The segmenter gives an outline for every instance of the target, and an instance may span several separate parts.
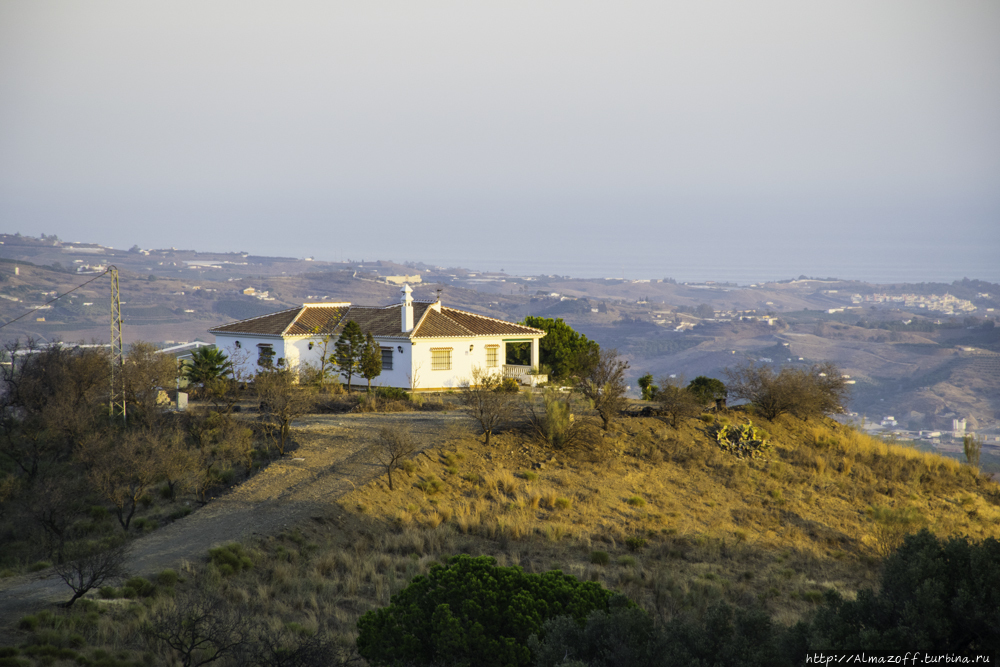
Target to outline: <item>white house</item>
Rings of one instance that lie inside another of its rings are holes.
[[[382,350],[382,372],[372,384],[410,389],[437,390],[460,387],[463,380],[470,379],[474,367],[499,372],[524,384],[533,384],[548,378],[530,374],[531,369],[539,367],[539,342],[545,331],[443,306],[440,299],[434,302],[413,301],[410,285],[403,285],[401,303],[381,307],[359,306],[348,303],[313,303],[263,316],[230,323],[209,330],[216,337],[215,344],[240,365],[241,372],[254,373],[262,350],[269,352],[275,361],[282,359],[290,368],[308,364],[318,366],[323,347],[323,339],[328,337],[327,354],[333,354],[333,344],[347,322],[356,321],[364,333],[371,332]],[[531,347],[530,366],[505,364],[507,344],[528,342]]]

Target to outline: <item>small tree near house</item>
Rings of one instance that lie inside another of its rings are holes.
[[[334,356],[337,368],[340,373],[346,376],[348,393],[351,389],[351,380],[354,375],[360,374],[360,366],[361,358],[365,345],[365,338],[359,325],[351,319],[344,327],[335,345]]]
[[[359,375],[367,380],[368,386],[367,391],[371,392],[371,380],[381,374],[382,364],[381,349],[370,332],[368,332],[365,339],[365,343],[362,349],[359,365]]]

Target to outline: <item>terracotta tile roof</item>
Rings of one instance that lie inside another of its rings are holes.
[[[234,333],[254,335],[287,336],[339,334],[348,321],[356,321],[365,333],[370,332],[377,337],[409,337],[418,338],[517,335],[527,336],[542,334],[540,330],[451,308],[443,308],[439,311],[426,302],[413,302],[414,328],[409,334],[402,331],[400,303],[384,307],[370,307],[341,304],[334,306],[319,306],[310,304],[268,315],[227,324],[208,330],[213,333]]]
[[[345,305],[336,307],[324,306],[304,306],[298,310],[298,314],[294,321],[282,332],[286,335],[306,335],[314,333],[324,334],[335,330],[345,314],[349,312],[351,306]]]
[[[275,313],[235,322],[210,329],[210,333],[234,333],[279,336],[295,319],[302,308],[295,308]]]
[[[543,331],[522,325],[480,315],[465,311],[442,307],[441,314],[453,321],[469,332],[467,335],[519,335],[530,336],[544,333]]]

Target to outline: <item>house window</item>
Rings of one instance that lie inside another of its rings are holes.
[[[498,365],[498,357],[499,345],[488,345],[486,348],[486,364],[487,368],[496,368]]]
[[[431,352],[432,360],[431,371],[446,370],[452,370],[451,358],[452,348],[432,348]]]
[[[381,348],[382,368],[383,371],[389,370],[393,370],[393,350],[390,346],[390,348]]]

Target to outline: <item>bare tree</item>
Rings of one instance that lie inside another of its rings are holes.
[[[55,566],[56,573],[73,591],[73,597],[62,606],[69,607],[90,590],[97,588],[110,581],[121,579],[127,576],[126,564],[131,551],[131,543],[126,537],[110,544],[94,544],[78,545],[68,559]]]
[[[582,380],[579,386],[581,393],[589,399],[602,420],[604,431],[608,430],[611,422],[627,406],[625,372],[629,367],[628,361],[622,360],[616,349],[601,349],[596,363],[591,370]]]
[[[658,403],[661,414],[667,417],[671,427],[676,429],[680,419],[696,415],[700,412],[702,404],[698,397],[685,386],[682,379],[665,377],[660,380],[660,386],[654,398]]]
[[[284,455],[287,447],[292,421],[310,411],[314,404],[314,397],[309,388],[297,384],[294,371],[288,369],[264,370],[255,377],[254,384],[260,406],[260,417],[259,424],[264,434],[274,442],[280,455]]]
[[[397,469],[402,461],[412,455],[416,450],[416,446],[409,433],[397,426],[388,426],[378,429],[373,438],[375,455],[380,464],[385,467],[388,478],[389,489],[394,491],[392,475],[393,470]]]
[[[463,381],[461,399],[464,405],[469,406],[471,418],[479,424],[485,436],[485,445],[489,447],[491,435],[508,424],[517,412],[517,392],[506,391],[501,373],[487,371],[477,366],[472,368],[472,379]]]
[[[114,506],[116,515],[122,527],[127,531],[140,499],[161,477],[165,468],[162,448],[157,432],[149,429],[140,429],[113,435],[97,434],[80,447],[80,456],[87,466],[89,478],[98,492]]]
[[[253,615],[246,614],[243,608],[230,604],[202,582],[192,582],[192,586],[177,594],[172,605],[166,605],[151,614],[142,632],[147,642],[157,649],[171,651],[184,667],[195,667],[213,662],[235,653],[247,644],[259,623]]]

